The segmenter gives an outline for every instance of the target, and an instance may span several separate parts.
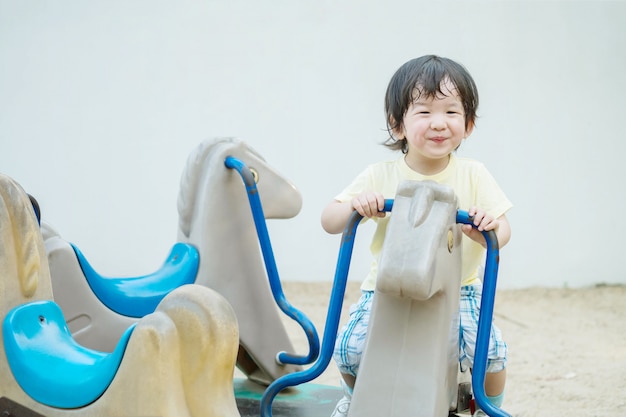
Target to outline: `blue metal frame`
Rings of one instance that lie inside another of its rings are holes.
[[[280,309],[288,316],[300,324],[306,334],[309,345],[309,353],[303,356],[282,352],[277,353],[277,361],[282,364],[306,365],[316,360],[319,355],[320,345],[319,338],[315,326],[305,314],[291,305],[285,298],[277,268],[271,244],[262,206],[253,174],[244,162],[229,155],[225,160],[225,167],[235,169],[240,175],[245,185],[265,264],[273,296]]]
[[[487,246],[487,251],[481,301],[480,312],[475,350],[474,362],[472,370],[472,386],[475,402],[485,413],[491,417],[512,417],[506,412],[490,403],[486,395],[484,387],[486,372],[487,359],[491,327],[492,323],[496,290],[499,258],[499,246],[496,233],[493,231],[481,232],[485,238]],[[457,223],[473,225],[473,218],[465,211],[458,210],[456,219]]]
[[[306,364],[315,361],[311,367],[305,370],[282,376],[271,383],[262,396],[260,407],[261,417],[272,417],[272,401],[283,389],[311,381],[321,375],[327,367],[332,357],[336,335],[337,334],[357,227],[362,219],[361,215],[355,212],[351,215],[343,232],[329,305],[322,344],[320,352],[317,333],[313,325],[305,315],[287,303],[282,290],[260,200],[253,176],[246,164],[236,158],[228,156],[225,161],[226,166],[239,172],[246,187],[270,282],[274,297],[282,311],[301,324],[309,339],[310,353],[304,358],[310,362],[295,362],[299,357],[289,355],[284,352],[279,353],[279,360],[283,363]],[[512,417],[508,413],[490,403],[486,395],[484,387],[490,331],[492,323],[497,280],[499,257],[499,247],[496,233],[492,231],[483,231],[487,246],[487,250],[477,337],[472,375],[473,393],[477,404],[489,417]],[[473,225],[473,218],[465,211],[457,210],[456,223]],[[388,212],[392,210],[394,200],[386,199],[383,211]]]

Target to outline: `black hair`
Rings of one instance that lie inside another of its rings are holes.
[[[477,88],[473,79],[467,70],[460,64],[450,59],[433,55],[427,55],[411,60],[402,65],[395,73],[389,82],[385,96],[385,114],[389,138],[382,144],[394,150],[402,150],[403,154],[408,151],[406,138],[396,138],[393,133],[402,126],[404,116],[411,104],[420,97],[433,98],[439,95],[444,95],[448,93],[441,91],[442,83],[448,80],[454,85],[461,99],[464,110],[466,130],[475,124],[479,100]]]

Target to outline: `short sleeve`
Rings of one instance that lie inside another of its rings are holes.
[[[362,171],[342,192],[335,196],[335,200],[342,202],[346,202],[351,200],[355,196],[360,194],[365,191],[372,190],[374,189],[372,170],[371,166]]]
[[[496,218],[500,217],[512,208],[513,204],[507,197],[494,178],[484,165],[480,164],[480,167],[477,171],[477,179],[478,187],[476,187],[476,206],[484,210],[488,213]]]

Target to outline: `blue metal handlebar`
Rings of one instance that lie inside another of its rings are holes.
[[[277,354],[277,361],[282,364],[306,365],[316,360],[319,355],[320,346],[319,337],[314,325],[306,315],[291,305],[286,299],[281,284],[271,244],[263,210],[253,174],[244,162],[229,155],[225,160],[226,167],[238,171],[245,185],[252,212],[253,217],[259,240],[269,281],[273,296],[280,309],[288,316],[297,322],[303,329],[307,337],[309,345],[309,354],[302,356],[288,353],[283,351]]]
[[[475,400],[478,405],[485,413],[491,417],[511,417],[511,415],[490,403],[485,392],[484,385],[490,336],[490,332],[492,323],[498,271],[499,259],[499,246],[496,233],[493,231],[483,231],[482,233],[486,241],[487,249],[480,310],[473,368],[472,369],[472,387]],[[473,225],[473,218],[465,211],[458,210],[456,219],[457,223]]]

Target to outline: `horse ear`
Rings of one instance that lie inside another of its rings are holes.
[[[14,252],[6,252],[12,255],[3,254],[6,262],[0,262],[0,272],[7,276],[16,272],[18,276],[21,296],[28,298],[34,297],[39,287],[41,278],[47,278],[47,285],[50,285],[47,259],[39,226],[33,213],[33,204],[21,186],[11,178],[0,174],[0,216],[2,227],[0,231],[0,240],[11,242]],[[0,241],[0,246],[4,246],[4,242]],[[9,266],[14,269],[4,270]]]
[[[413,187],[413,196],[408,214],[409,218],[409,223],[415,228],[425,222],[430,212],[435,197],[434,192],[431,188],[427,187],[420,183],[415,183]]]

